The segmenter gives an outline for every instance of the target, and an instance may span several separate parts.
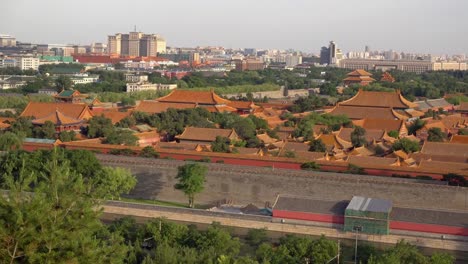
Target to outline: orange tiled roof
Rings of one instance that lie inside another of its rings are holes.
[[[365,91],[360,89],[354,97],[342,102],[338,105],[345,106],[366,106],[392,108],[400,108],[404,109],[409,108],[414,108],[418,105],[407,100],[401,95],[400,91],[390,92],[369,91]]]
[[[426,154],[431,154],[438,155],[442,154],[451,156],[468,157],[468,148],[465,144],[455,143],[432,142],[427,141],[426,141],[423,146],[421,150],[421,153]]]
[[[397,166],[398,162],[398,158],[384,158],[380,157],[362,156],[349,156],[347,160],[349,164],[352,164],[361,167],[365,168],[375,166]]]
[[[181,90],[175,89],[169,94],[163,97],[156,99],[157,101],[161,102],[184,103],[205,104],[210,105],[229,104],[230,101],[222,98],[214,93],[214,91],[195,91]]]
[[[347,76],[372,76],[372,74],[362,69],[358,69],[352,72],[347,74]]]
[[[239,109],[252,109],[259,108],[259,106],[256,106],[253,102],[247,101],[230,101],[228,104],[228,106]]]
[[[457,109],[459,111],[468,111],[468,102],[461,102]]]
[[[216,137],[218,136],[230,138],[237,138],[237,136],[236,132],[232,129],[205,128],[191,127],[187,127],[181,135],[176,136],[177,139],[185,140],[202,141],[211,142],[215,141]]]
[[[340,149],[346,149],[352,147],[352,145],[351,143],[338,138],[335,134],[321,134],[317,139],[317,140],[320,139],[327,147],[327,149],[333,149],[331,148]]]
[[[161,102],[150,100],[144,100],[146,101],[141,101],[134,111],[144,112],[149,113],[161,113],[166,111],[170,108],[179,109],[188,109],[195,108],[197,104],[189,103],[169,103]]]
[[[406,120],[406,117],[400,115],[394,111],[390,108],[374,107],[350,106],[344,105],[338,105],[329,112],[328,113],[332,115],[345,115],[351,119],[363,119],[367,118],[378,119],[385,119],[389,120],[400,119]]]
[[[372,82],[376,80],[372,78],[367,76],[349,76],[342,81],[347,82]]]
[[[468,135],[453,135],[450,140],[450,143],[457,143],[464,144],[468,144]]]
[[[382,75],[382,76],[380,81],[385,82],[391,82],[391,83],[395,82],[395,78],[389,73],[388,72],[384,72]]]
[[[381,129],[366,129],[366,132],[365,137],[367,142],[369,143],[373,141],[374,140],[380,141],[383,137],[385,135],[385,131]],[[351,133],[353,132],[354,128],[342,128],[339,132],[337,136],[339,138],[348,142],[351,142]]]
[[[113,125],[117,123],[123,119],[129,116],[130,116],[131,112],[127,112],[111,111],[103,111],[99,113],[105,117],[111,119]],[[100,114],[95,114],[95,115],[99,115]]]
[[[268,134],[264,133],[265,134],[258,134],[256,137],[262,142],[266,144],[270,144],[274,143],[278,141],[276,138],[271,138]]]
[[[27,117],[43,118],[53,113],[57,110],[64,114],[66,116],[76,119],[87,119],[92,117],[92,113],[86,104],[57,103],[39,102],[29,102],[28,104],[20,116]]]
[[[43,125],[48,121],[52,122],[54,125],[59,126],[64,126],[75,125],[80,124],[84,122],[84,120],[66,116],[57,109],[56,111],[44,117],[38,119],[32,120],[32,123],[36,125]]]
[[[377,129],[389,131],[396,130],[394,131],[399,131],[404,125],[404,124],[403,120],[397,120],[379,119],[367,118],[363,120],[362,119],[362,124],[360,126],[366,129]],[[359,125],[354,122],[356,125]]]
[[[224,105],[215,105],[211,106],[200,106],[206,109],[210,112],[220,112],[218,113],[227,112],[237,112],[237,109],[230,106]]]

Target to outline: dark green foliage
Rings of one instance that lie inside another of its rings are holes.
[[[284,157],[291,158],[296,158],[296,153],[294,151],[288,150],[286,152],[285,150]]]
[[[61,131],[59,135],[59,139],[63,142],[67,142],[76,140],[76,133],[73,131]]]
[[[326,146],[321,139],[313,139],[309,144],[310,146],[309,151],[316,152],[325,152],[327,151]]]
[[[468,135],[468,129],[461,129],[458,131],[458,135]]]
[[[327,104],[327,99],[322,99],[314,95],[310,95],[307,97],[301,97],[294,101],[293,105],[289,108],[290,111],[296,113],[300,113],[315,110],[320,108]]]
[[[19,152],[13,152],[1,157],[2,161],[1,166],[7,168],[1,178],[2,189],[9,189],[9,194],[0,196],[0,263],[123,263],[129,249],[123,242],[123,238],[119,234],[109,232],[99,219],[100,211],[95,209],[99,206],[101,200],[96,198],[107,197],[108,192],[118,196],[123,186],[116,186],[116,191],[107,190],[109,184],[115,182],[116,173],[124,177],[119,177],[123,181],[129,174],[109,168],[105,168],[97,173],[109,172],[113,174],[108,181],[101,183],[95,180],[103,178],[98,175],[88,178],[78,172],[76,167],[70,163],[64,154],[73,156],[74,153],[56,149],[52,151],[43,151],[31,153]],[[25,196],[25,192],[34,192],[35,195]]]
[[[126,97],[122,99],[121,102],[122,106],[135,106],[136,104],[136,100],[134,98],[128,97]]]
[[[130,149],[126,148],[122,149],[114,149],[110,151],[109,150],[109,154],[115,155],[130,156],[135,156],[137,153],[134,151]]]
[[[399,136],[399,132],[395,130],[392,130],[387,133],[389,136],[397,139]]]
[[[398,140],[392,145],[392,149],[395,151],[398,150],[402,150],[408,153],[416,152],[420,150],[420,146],[418,142],[414,141],[411,140],[406,138],[401,138],[403,139]]]
[[[4,132],[6,133],[0,135],[0,150],[3,151],[7,151],[11,150],[20,149],[22,145],[23,138],[19,135],[11,132]]]
[[[17,119],[11,125],[11,131],[16,134],[21,135],[23,135],[25,137],[31,137],[33,134],[33,128],[32,119],[28,117],[20,117]]]
[[[433,127],[428,130],[428,136],[427,140],[433,142],[443,142],[447,137],[446,135],[441,129],[437,127]]]
[[[464,176],[452,173],[447,174],[443,175],[442,181],[444,181],[448,182],[449,185],[453,186],[457,186],[468,187],[468,181]]]
[[[257,247],[261,244],[266,242],[268,241],[267,230],[265,229],[250,229],[247,234],[246,240],[249,245]]]
[[[46,121],[43,126],[38,126],[33,129],[33,136],[37,138],[54,139],[56,135],[56,132],[54,123],[50,121]]]
[[[107,135],[106,139],[102,142],[105,144],[123,145],[130,146],[136,146],[138,142],[138,137],[135,136],[131,130],[114,130],[114,131]]]
[[[365,137],[366,133],[366,130],[363,128],[359,126],[356,126],[354,130],[351,133],[351,141],[353,146],[355,147],[359,147],[364,146],[367,142]]]
[[[88,123],[87,131],[87,135],[89,138],[106,137],[112,133],[114,132],[114,127],[112,123],[111,119],[107,118],[102,115],[100,116],[95,116],[90,119]]]
[[[73,83],[69,76],[61,75],[55,79],[55,86],[58,92],[62,91],[63,90],[69,90],[73,85]]]
[[[211,143],[211,150],[214,152],[230,153],[230,142],[229,138],[224,137],[220,136],[217,136],[214,142]]]
[[[178,183],[173,188],[183,191],[186,196],[188,197],[189,201],[189,207],[193,208],[195,206],[194,201],[195,195],[203,191],[204,187],[205,179],[205,175],[207,171],[207,167],[203,165],[196,163],[191,163],[178,167],[178,173],[176,177]]]
[[[346,126],[351,123],[350,119],[344,115],[340,116],[335,116],[327,114],[322,115],[315,113],[311,113],[305,117],[301,119],[301,120],[294,131],[293,134],[294,137],[303,137],[305,141],[313,139],[313,126],[317,124],[318,125],[324,125],[328,126],[332,130],[338,130],[342,126]]]
[[[356,174],[364,175],[368,173],[365,172],[365,169],[361,167],[350,163],[349,165],[348,163],[348,168],[346,172],[345,170],[345,173]]]
[[[320,165],[315,162],[308,162],[301,164],[301,169],[304,170],[318,170],[320,169]]]
[[[416,132],[422,128],[424,127],[425,123],[426,122],[420,119],[418,119],[412,123],[408,128],[408,134],[411,135],[416,135]]]
[[[140,157],[153,158],[159,158],[160,155],[155,150],[152,146],[145,146],[141,151],[139,155]]]

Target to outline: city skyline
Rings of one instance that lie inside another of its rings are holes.
[[[317,53],[333,39],[344,52],[364,50],[365,45],[381,50],[394,50],[406,52],[440,54],[468,54],[468,37],[463,34],[462,15],[468,4],[457,0],[450,0],[445,2],[416,0],[410,2],[399,0],[395,1],[389,6],[382,1],[365,0],[358,3],[340,0],[329,1],[323,4],[300,0],[267,2],[263,1],[248,2],[244,0],[236,1],[235,5],[211,0],[166,2],[158,3],[147,1],[131,2],[113,1],[112,5],[85,0],[71,9],[66,2],[51,0],[37,2],[28,0],[18,1],[7,0],[3,5],[8,11],[0,19],[0,33],[14,35],[19,41],[39,43],[62,43],[89,44],[93,42],[107,42],[107,36],[120,32],[132,31],[136,25],[138,31],[160,34],[167,39],[167,45],[179,47],[212,46],[222,46],[228,48],[291,49]],[[20,20],[32,21],[30,23],[13,23]]]

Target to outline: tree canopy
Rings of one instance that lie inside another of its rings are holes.
[[[207,171],[207,167],[198,163],[190,163],[185,165],[178,167],[178,173],[176,177],[178,182],[174,187],[179,190],[183,191],[186,196],[188,197],[189,201],[189,207],[193,208],[195,206],[194,201],[195,195],[203,191],[204,187],[205,179],[205,175]]]

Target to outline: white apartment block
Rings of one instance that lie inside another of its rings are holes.
[[[126,81],[126,82],[133,83],[143,83],[148,82],[148,76],[146,75],[128,74],[125,75]]]
[[[99,76],[97,75],[90,75],[85,74],[81,75],[77,75],[70,77],[70,78],[74,85],[79,84],[95,83],[98,82],[99,78]]]
[[[19,67],[22,70],[26,70],[30,69],[35,70],[37,71],[39,67],[40,63],[40,59],[37,57],[27,56],[29,57],[23,56],[19,56],[17,57],[10,57],[13,58],[15,61],[16,59],[15,67]]]
[[[153,91],[159,91],[172,90],[177,88],[177,84],[162,84],[142,83],[127,83],[126,88],[126,92],[135,92],[152,90]]]

